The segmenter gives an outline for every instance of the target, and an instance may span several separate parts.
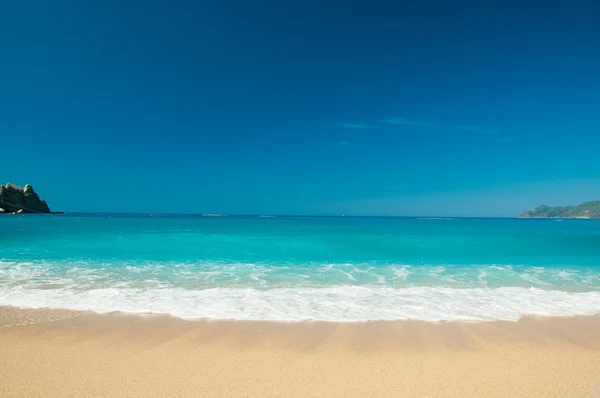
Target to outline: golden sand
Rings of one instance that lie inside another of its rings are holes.
[[[544,318],[525,318],[517,322],[457,322],[435,323],[412,321],[349,323],[304,322],[298,323],[215,321],[185,321],[164,316],[100,315],[83,312],[48,310],[22,310],[0,306],[0,397],[211,397],[314,397],[600,397],[600,317]]]

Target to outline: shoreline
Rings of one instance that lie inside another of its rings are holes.
[[[169,322],[194,325],[205,323],[224,323],[290,325],[312,324],[335,325],[393,324],[416,323],[434,326],[448,324],[477,325],[514,325],[526,322],[568,322],[572,320],[598,322],[599,331],[599,350],[600,348],[600,313],[591,315],[586,314],[576,315],[544,315],[526,314],[517,319],[452,319],[448,320],[406,319],[327,320],[315,319],[253,319],[221,318],[185,318],[165,313],[113,311],[109,312],[97,312],[93,310],[85,310],[65,308],[37,307],[24,307],[1,304],[0,309],[0,329],[11,328],[56,322],[79,318],[95,318],[102,317],[120,319],[136,319],[154,321]]]
[[[525,317],[517,321],[462,321],[430,322],[426,321],[302,322],[200,320],[186,320],[163,315],[102,314],[80,311],[0,307],[0,390],[6,396],[324,396],[495,396],[594,397],[600,393],[600,316],[554,317]]]
[[[263,288],[259,286],[185,289],[173,286],[157,287],[154,279],[150,280],[151,288],[112,288],[104,286],[95,289],[89,278],[103,278],[100,266],[91,265],[89,269],[75,267],[66,274],[71,286],[82,286],[82,289],[39,289],[40,281],[31,282],[30,275],[35,279],[37,273],[45,273],[53,265],[8,263],[0,262],[0,266],[7,265],[9,269],[14,268],[17,286],[0,287],[3,305],[25,308],[51,308],[67,310],[89,310],[103,315],[121,311],[133,314],[157,314],[170,315],[182,319],[206,319],[264,321],[324,321],[339,322],[415,320],[434,321],[485,321],[506,320],[515,321],[524,316],[587,316],[599,314],[600,302],[599,275],[589,270],[578,272],[569,268],[549,270],[542,275],[534,267],[524,270],[494,266],[477,267],[478,279],[489,273],[493,279],[496,272],[503,274],[517,274],[520,279],[529,283],[549,284],[557,279],[570,280],[573,285],[564,287],[555,285],[550,288],[518,286],[488,286],[484,280],[484,286],[464,287],[458,287],[433,286],[395,287],[391,286],[349,285],[314,287],[281,287]],[[403,278],[414,274],[416,282],[421,282],[434,272],[418,266],[398,266],[370,276],[384,278],[398,276]],[[153,268],[142,265],[128,269],[127,282],[155,278],[153,272],[163,264],[154,264]],[[357,268],[346,271],[343,266],[332,267],[326,272],[334,277],[344,272],[347,277],[364,272]],[[174,266],[176,278],[186,278],[191,268]],[[241,273],[256,272],[253,264],[243,264],[235,267]],[[455,274],[449,272],[439,278],[452,279]],[[54,287],[52,278],[44,277],[44,282]],[[312,273],[316,277],[321,276],[325,270]],[[112,277],[111,283],[118,282],[120,277]],[[267,274],[258,267],[258,273]],[[255,284],[263,283],[257,278]],[[464,276],[457,272],[458,279]],[[252,275],[247,278],[251,280],[256,276]]]

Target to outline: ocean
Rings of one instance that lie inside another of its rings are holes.
[[[525,315],[559,316],[600,314],[600,220],[419,218],[289,217],[218,217],[170,215],[66,214],[62,215],[4,215],[0,217],[0,304],[30,308],[61,308],[99,312],[160,313],[188,319],[225,319],[291,321],[350,321],[415,319],[433,321],[460,320],[516,320]]]

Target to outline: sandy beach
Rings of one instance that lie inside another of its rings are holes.
[[[296,323],[217,321],[186,321],[165,316],[104,315],[60,310],[24,310],[2,306],[0,313],[0,388],[3,397],[160,396],[334,396],[497,397],[600,397],[600,317],[546,318],[525,318],[517,322],[457,322],[435,323],[411,321],[351,323],[304,322]]]

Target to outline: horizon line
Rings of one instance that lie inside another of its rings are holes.
[[[436,219],[440,220],[449,219],[544,219],[542,218],[511,216],[451,216],[409,215],[371,215],[349,214],[288,214],[250,213],[246,214],[240,213],[170,213],[148,212],[121,212],[99,211],[78,211],[70,212],[67,211],[63,212],[39,213],[20,213],[16,215],[33,215],[37,214],[58,216],[63,215],[69,216],[74,215],[95,215],[99,216],[104,215],[131,216],[161,217],[176,216],[189,216],[209,218],[245,217],[250,218],[278,218],[300,218],[307,217],[314,218],[395,218],[418,219]]]

